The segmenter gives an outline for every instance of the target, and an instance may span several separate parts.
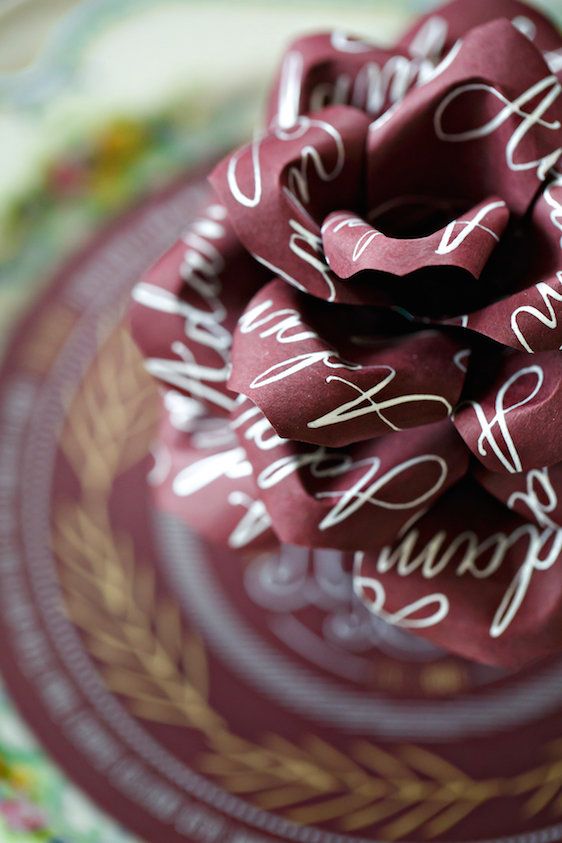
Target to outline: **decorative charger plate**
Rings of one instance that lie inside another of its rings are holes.
[[[512,675],[464,662],[376,621],[356,604],[339,553],[286,547],[280,556],[262,555],[245,561],[203,544],[178,520],[155,509],[149,484],[157,469],[149,451],[157,414],[156,394],[121,320],[132,284],[186,224],[202,189],[200,174],[151,199],[105,231],[62,270],[16,332],[0,377],[0,669],[13,697],[32,729],[73,781],[127,829],[148,841],[207,843],[371,843],[378,840],[512,841],[532,843],[562,840],[562,657]]]

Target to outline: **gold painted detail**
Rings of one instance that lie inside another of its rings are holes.
[[[125,332],[119,330],[107,340],[71,406],[60,443],[80,488],[75,497],[55,504],[53,544],[61,564],[66,610],[81,634],[108,687],[125,700],[137,718],[191,729],[202,741],[198,768],[231,793],[239,794],[264,810],[276,811],[294,822],[310,825],[335,823],[342,832],[352,832],[376,825],[379,837],[397,841],[414,832],[429,840],[445,833],[482,805],[491,810],[495,799],[512,797],[523,820],[548,810],[551,816],[562,813],[562,740],[550,746],[544,763],[522,774],[476,780],[436,754],[417,746],[381,747],[370,741],[350,739],[344,751],[310,733],[291,740],[277,734],[264,734],[258,742],[235,735],[225,717],[213,708],[206,653],[202,640],[184,626],[179,608],[171,597],[159,594],[153,568],[137,562],[131,538],[112,526],[108,506],[109,494],[116,479],[146,454],[156,421],[149,397],[152,387],[143,371],[139,355]]]

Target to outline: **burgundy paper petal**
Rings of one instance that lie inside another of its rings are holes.
[[[551,275],[562,268],[562,176],[556,171],[537,198],[533,207],[531,218],[527,226],[530,241],[527,245],[527,257],[526,272],[531,275],[530,280],[534,281],[545,275]],[[529,285],[526,278],[527,283],[520,282],[519,287],[523,288]]]
[[[325,256],[332,270],[341,278],[348,278],[363,270],[375,270],[400,276],[428,267],[451,266],[468,271],[475,279],[479,277],[508,222],[509,214],[504,201],[497,197],[490,197],[440,229],[428,235],[409,239],[389,236],[350,212],[334,212],[327,217],[322,227],[322,234]]]
[[[314,34],[297,39],[290,46],[285,54],[269,98],[267,108],[267,122],[277,124],[285,128],[294,125],[299,115],[317,111],[328,106],[342,104],[362,109],[372,118],[380,116],[390,106],[402,99],[409,89],[424,82],[441,56],[443,45],[441,34],[433,26],[432,31],[423,31],[409,50],[389,50],[340,32]]]
[[[557,650],[562,646],[562,530],[539,527],[510,512],[475,484],[463,482],[446,494],[431,510],[386,548],[358,560],[354,582],[356,594],[380,618],[409,629],[460,655],[485,663],[516,667]]]
[[[252,551],[275,547],[278,543],[270,525],[270,519],[257,491],[251,467],[243,449],[224,420],[199,418],[190,430],[177,429],[166,415],[162,420],[155,450],[155,465],[149,476],[149,481],[154,488],[155,497],[161,509],[181,517],[184,522],[211,543],[225,545],[237,550]]]
[[[489,337],[505,345],[531,352],[558,350],[562,344],[562,271],[552,277],[464,317],[464,326]]]
[[[560,48],[554,50],[545,52],[543,55],[547,65],[553,74],[557,77],[559,82],[562,84],[562,48]]]
[[[548,172],[557,162],[562,146],[562,101],[559,84],[549,71],[540,53],[530,41],[505,20],[498,20],[472,30],[444,61],[433,79],[407,96],[402,103],[371,125],[368,143],[369,221],[384,229],[384,222],[391,210],[400,211],[402,228],[413,208],[425,205],[432,211],[434,203],[449,199],[452,208],[464,202],[467,208],[491,195],[500,195],[511,211],[521,215],[526,211]]]
[[[361,205],[364,179],[364,156],[368,117],[357,109],[340,106],[327,109],[309,117],[301,117],[293,127],[285,130],[278,127],[227,157],[213,172],[211,180],[226,206],[237,234],[248,250],[262,263],[275,273],[298,288],[330,301],[348,301],[350,294],[329,269],[323,254],[320,224],[328,213],[337,208]]]
[[[334,447],[404,429],[431,423],[447,417],[458,400],[464,381],[464,361],[469,351],[450,336],[436,330],[394,335],[381,332],[381,314],[344,306],[329,305],[314,300],[276,279],[262,289],[250,303],[236,330],[232,356],[233,368],[229,384],[232,389],[249,397],[263,412],[279,435],[285,438]]]
[[[523,230],[503,244],[499,251],[506,251],[505,257],[493,271],[495,275],[504,274],[515,290],[512,294],[463,317],[462,325],[508,346],[529,352],[557,350],[562,346],[562,179],[556,179],[548,184],[535,203],[532,216]]]
[[[232,332],[245,303],[267,279],[267,274],[248,254],[240,244],[227,218],[225,208],[208,196],[198,218],[190,224],[184,235],[159,259],[134,289],[130,318],[133,335],[147,360],[146,367],[156,378],[200,400],[214,412],[228,414],[233,404],[233,397],[226,386],[229,369]]]
[[[533,469],[527,472],[509,475],[486,471],[482,466],[477,466],[473,472],[476,480],[489,492],[509,508],[527,520],[531,520],[541,527],[562,527],[562,463],[552,466]]]
[[[399,42],[398,48],[412,51],[417,43],[422,49],[427,38],[436,43],[440,34],[446,48],[450,48],[471,29],[498,18],[507,18],[542,51],[555,51],[561,46],[561,37],[555,26],[536,9],[530,5],[515,0],[459,0],[453,1],[437,7],[427,14],[417,19],[416,23]]]
[[[337,450],[303,444],[279,438],[259,408],[244,398],[239,404],[233,425],[254,468],[256,483],[272,520],[273,529],[282,541],[308,547],[326,547],[344,550],[371,549],[390,541],[400,528],[421,510],[429,506],[467,471],[467,452],[448,420],[403,433],[395,433]]]
[[[556,463],[562,460],[562,437],[560,433],[560,419],[562,415],[562,354],[555,352],[543,352],[530,356],[523,352],[514,352],[504,356],[489,383],[484,383],[485,373],[473,374],[467,383],[466,399],[454,415],[454,424],[470,449],[487,469],[496,472],[515,473]]]
[[[342,32],[318,33],[296,39],[286,51],[268,101],[267,123],[275,122],[286,128],[292,126],[299,115],[316,111],[329,105],[346,104],[365,110],[372,118],[380,116],[392,105],[400,101],[410,89],[424,83],[430,76],[438,62],[460,37],[474,27],[498,18],[509,18],[542,51],[555,62],[557,49],[562,46],[560,37],[554,26],[536,10],[514,0],[454,0],[421,17],[393,49],[383,49],[369,42]]]

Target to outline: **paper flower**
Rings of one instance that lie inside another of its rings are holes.
[[[456,0],[423,19],[390,51],[339,33],[313,35],[293,43],[285,55],[269,101],[267,127],[252,142],[226,157],[211,174],[212,189],[185,233],[135,288],[132,322],[150,372],[165,384],[165,415],[152,478],[163,502],[209,539],[247,550],[283,542],[353,553],[355,592],[375,614],[469,657],[492,663],[518,664],[562,646],[562,353],[562,139],[562,40],[554,27],[534,10],[512,0]]]

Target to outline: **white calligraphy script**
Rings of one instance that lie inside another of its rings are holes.
[[[513,510],[519,511],[518,504],[526,507],[531,515],[540,526],[556,529],[560,526],[550,516],[558,507],[558,496],[551,479],[548,466],[537,469],[532,469],[525,475],[525,490],[513,492],[507,502],[508,507]]]
[[[226,210],[221,205],[212,205],[206,209],[206,214],[191,224],[184,238],[186,248],[180,268],[181,279],[201,301],[201,307],[186,301],[178,295],[148,282],[141,282],[134,287],[132,294],[134,300],[145,307],[158,312],[178,316],[185,320],[185,335],[189,343],[174,340],[170,349],[174,358],[149,358],[145,365],[150,373],[164,382],[183,390],[199,400],[204,399],[227,411],[233,408],[233,399],[215,386],[226,383],[229,373],[232,338],[230,331],[223,324],[227,314],[226,309],[220,298],[222,290],[220,275],[224,268],[224,258],[216,244],[226,233],[221,221],[226,217]],[[199,364],[194,350],[197,346],[215,352],[217,356],[217,366]]]
[[[544,372],[540,366],[534,365],[520,369],[509,377],[497,392],[495,403],[495,413],[489,421],[482,406],[477,401],[467,401],[465,406],[471,406],[474,410],[482,431],[478,439],[478,451],[483,456],[487,456],[486,444],[490,446],[493,452],[507,472],[516,473],[523,470],[520,456],[518,452],[509,429],[507,420],[509,415],[533,400],[541,389],[544,381]],[[530,376],[534,376],[534,382],[528,394],[520,398],[512,404],[505,404],[508,391],[521,379]],[[496,437],[496,428],[499,433],[507,451],[506,455]]]
[[[246,334],[259,331],[258,336],[263,339],[273,337],[278,344],[298,343],[308,340],[319,340],[318,334],[303,326],[300,315],[297,310],[290,308],[273,309],[273,300],[266,300],[247,310],[239,320],[238,326],[241,333]],[[333,349],[321,349],[296,355],[269,367],[253,379],[250,385],[250,389],[256,389],[287,378],[308,367],[321,363],[330,368],[359,369],[359,365],[344,362]]]
[[[554,289],[546,282],[540,282],[534,286],[536,290],[542,299],[546,313],[532,305],[522,305],[515,309],[511,316],[511,327],[513,331],[520,343],[527,352],[533,353],[533,349],[522,330],[520,326],[519,321],[521,314],[526,314],[532,317],[547,328],[553,330],[557,328],[559,323],[559,313],[555,309],[552,302],[562,303],[562,291],[558,291]],[[562,271],[556,273],[557,282],[562,286]]]
[[[551,75],[536,83],[511,102],[502,92],[489,85],[479,82],[469,83],[455,88],[448,93],[437,108],[434,117],[434,128],[438,138],[443,141],[459,143],[483,138],[492,134],[514,116],[522,118],[506,145],[505,155],[507,166],[513,171],[524,171],[536,168],[538,178],[543,181],[562,153],[562,147],[557,147],[542,157],[529,161],[516,161],[516,153],[519,146],[529,132],[536,126],[558,133],[561,127],[560,120],[547,121],[542,117],[558,98],[562,90],[561,86],[556,76]],[[495,116],[482,124],[463,131],[449,132],[443,127],[447,111],[452,104],[466,95],[481,92],[498,100],[503,106]],[[539,95],[543,95],[530,112],[523,107],[534,102]]]
[[[321,520],[318,526],[320,530],[325,530],[343,522],[367,505],[391,511],[398,511],[418,509],[428,502],[443,486],[448,474],[447,464],[443,458],[433,454],[423,454],[410,458],[386,471],[381,471],[381,459],[377,456],[355,460],[347,453],[320,447],[303,453],[291,453],[273,460],[256,476],[258,488],[266,490],[278,485],[290,476],[307,468],[313,478],[319,479],[356,476],[358,469],[362,470],[360,476],[347,488],[315,492],[315,500],[332,499],[336,502]],[[243,434],[244,439],[254,443],[261,451],[272,451],[286,441],[277,435],[271,425],[258,408],[251,405],[233,423],[233,428],[241,428],[246,423],[251,422]],[[389,488],[394,481],[403,482],[406,491],[416,487],[415,476],[418,471],[426,482],[426,487],[412,496],[399,501],[385,499],[384,490]],[[428,474],[436,476],[427,479]]]
[[[443,255],[448,254],[454,251],[477,229],[483,230],[487,233],[497,242],[499,242],[499,236],[490,228],[481,223],[492,211],[505,207],[506,203],[500,200],[489,203],[478,210],[476,214],[469,220],[452,220],[445,228],[440,242],[436,250],[436,254]],[[460,226],[461,230],[454,236],[455,226]]]
[[[288,223],[290,229],[289,240],[289,250],[320,275],[328,290],[327,300],[335,301],[335,289],[331,271],[325,260],[322,243],[318,228],[306,208],[311,199],[311,174],[324,182],[332,182],[342,174],[346,158],[345,148],[342,136],[336,128],[326,121],[305,116],[299,116],[291,127],[285,128],[279,125],[273,127],[269,136],[263,135],[255,139],[250,148],[252,174],[247,185],[239,182],[239,171],[240,159],[247,153],[247,146],[230,156],[227,169],[227,182],[232,195],[239,204],[250,209],[258,208],[263,201],[263,172],[261,158],[261,149],[267,137],[290,143],[301,140],[302,144],[297,155],[298,162],[287,167],[287,182],[281,193],[287,197],[290,208],[300,211],[301,219],[289,218]],[[252,253],[256,260],[300,290],[306,289],[297,278],[258,253]],[[329,151],[324,150],[325,156],[335,159],[329,164],[324,160],[323,153],[313,143],[307,142],[307,135],[312,131],[319,132],[330,145]],[[276,185],[274,189],[276,194],[280,187]]]
[[[270,136],[280,141],[292,143],[303,138],[312,130],[319,130],[333,142],[336,154],[334,162],[330,167],[325,164],[319,150],[313,145],[303,141],[299,154],[299,163],[288,167],[287,186],[292,195],[301,203],[307,204],[310,200],[310,168],[321,181],[330,182],[334,180],[341,174],[345,161],[345,149],[342,137],[337,129],[326,121],[300,115],[294,125],[288,128],[274,127],[269,136],[265,135],[258,136],[249,147],[252,167],[251,192],[241,186],[238,179],[238,169],[240,160],[248,148],[244,147],[230,157],[227,170],[227,181],[233,197],[240,204],[249,208],[259,207],[263,197],[263,177],[260,156],[263,143]]]
[[[373,412],[390,430],[397,431],[401,429],[384,414],[398,406],[415,402],[436,402],[443,405],[447,415],[451,414],[452,406],[444,396],[429,393],[409,394],[375,400],[397,377],[397,371],[389,365],[381,364],[369,367],[377,383],[364,390],[356,384],[339,376],[330,375],[325,378],[326,384],[339,383],[351,389],[357,396],[307,423],[308,428],[314,429],[342,423]],[[274,302],[270,299],[256,305],[245,313],[239,321],[239,332],[246,334],[259,330],[259,338],[273,337],[277,343],[284,345],[320,339],[315,332],[303,326],[299,312],[291,308],[272,309]],[[362,370],[362,365],[344,361],[332,348],[307,351],[287,358],[267,368],[252,380],[250,388],[255,390],[290,377],[306,368],[320,364],[330,369]]]
[[[435,75],[436,66],[441,58],[447,35],[447,23],[443,18],[435,16],[428,19],[416,34],[409,47],[410,55],[392,55],[383,63],[373,60],[365,61],[354,78],[348,73],[338,74],[333,82],[322,82],[315,85],[310,94],[309,109],[314,112],[329,105],[348,104],[361,109],[374,117],[380,116],[386,103],[393,105],[399,103],[413,86],[421,86]],[[373,45],[347,36],[340,32],[334,32],[331,39],[332,47],[339,52],[350,53],[364,53],[374,50]],[[286,71],[290,79],[290,64]]]
[[[481,580],[493,577],[513,549],[522,543],[526,548],[523,561],[500,600],[489,627],[489,637],[498,638],[508,629],[520,610],[528,591],[535,572],[548,570],[558,561],[562,552],[562,529],[555,527],[540,528],[531,523],[521,525],[509,533],[499,531],[480,541],[475,532],[467,530],[449,539],[446,529],[435,533],[419,551],[417,547],[421,532],[416,528],[410,529],[396,546],[382,548],[375,565],[377,574],[383,575],[394,568],[399,576],[421,575],[424,579],[431,580],[443,573],[460,554],[460,560],[455,565],[454,572],[457,577],[468,575]],[[379,579],[360,574],[361,557],[359,559],[355,587],[357,594],[373,612],[391,623],[410,628],[424,628],[441,623],[450,613],[449,599],[444,593],[436,592],[391,613],[385,610],[385,588]],[[433,613],[418,618],[418,612],[434,605]],[[366,593],[369,589],[374,593],[374,600]]]

